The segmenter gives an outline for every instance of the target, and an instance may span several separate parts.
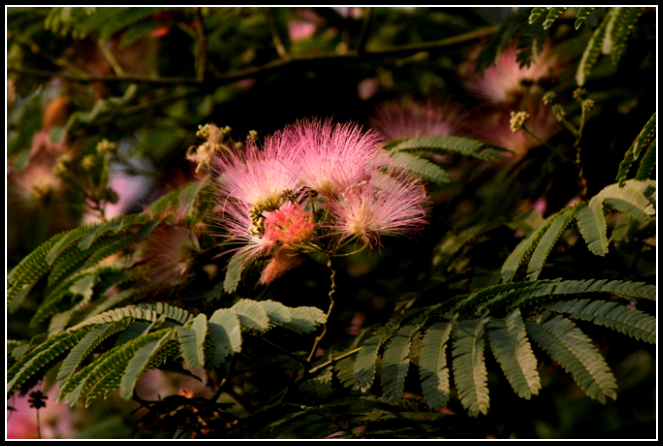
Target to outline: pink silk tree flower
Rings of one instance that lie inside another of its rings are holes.
[[[268,240],[285,244],[298,244],[306,241],[310,238],[314,231],[313,216],[311,212],[304,211],[302,205],[290,203],[286,203],[277,210],[269,212],[265,212],[266,216],[264,222],[265,229],[263,238]]]
[[[560,64],[556,56],[552,54],[551,45],[546,44],[540,54],[535,56],[530,66],[521,68],[517,59],[517,48],[513,45],[507,48],[502,52],[495,64],[491,65],[480,75],[476,73],[473,60],[466,64],[461,69],[463,79],[467,88],[476,95],[493,103],[510,103],[526,94],[529,89],[528,85],[537,83],[547,78],[553,77],[560,70]],[[476,58],[477,54],[471,58]]]
[[[368,122],[369,126],[378,131],[388,140],[428,136],[444,136],[451,135],[456,131],[457,123],[460,113],[460,107],[449,103],[442,104],[431,101],[417,101],[410,99],[400,101],[388,101],[381,104],[375,109],[373,116],[369,117]]]
[[[279,248],[263,270],[260,279],[260,283],[264,285],[269,284],[290,270],[300,265],[303,261],[304,257],[301,253],[286,246]]]
[[[371,173],[383,164],[386,156],[381,147],[382,140],[377,133],[373,131],[363,132],[360,127],[353,124],[334,124],[330,121],[311,120],[298,122],[294,125],[284,129],[283,133],[289,135],[296,145],[293,149],[296,153],[298,165],[300,169],[298,178],[301,185],[323,195],[332,195],[337,194],[350,185],[369,178]]]
[[[339,195],[338,200],[331,202],[330,207],[331,222],[329,225],[333,233],[339,234],[342,240],[353,238],[358,238],[369,248],[380,245],[380,236],[411,235],[416,233],[422,229],[426,223],[426,211],[425,206],[428,200],[422,182],[401,171],[393,168],[386,174],[376,175],[369,181],[363,181],[348,187]]]
[[[213,172],[217,175],[218,195],[233,200],[238,200],[263,209],[276,209],[282,204],[284,194],[291,193],[296,187],[297,173],[295,169],[294,157],[292,152],[284,149],[283,146],[290,147],[289,142],[283,138],[279,133],[272,137],[265,140],[264,150],[260,151],[254,141],[247,141],[245,151],[229,151],[217,156],[213,165]]]

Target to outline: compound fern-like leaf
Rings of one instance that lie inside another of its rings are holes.
[[[656,318],[639,310],[622,305],[618,303],[599,300],[578,299],[553,303],[547,307],[549,311],[568,315],[570,318],[590,321],[595,324],[613,329],[631,337],[650,343],[656,343]]]
[[[568,319],[557,315],[541,325],[531,321],[526,322],[527,331],[534,341],[564,368],[567,372],[571,374],[574,380],[586,393],[590,397],[602,403],[606,403],[606,398],[616,399],[617,384],[615,378],[606,363],[604,358],[594,346],[592,340],[588,337]]]
[[[160,339],[152,340],[137,349],[134,355],[128,362],[124,373],[121,377],[119,386],[120,390],[120,397],[129,400],[133,395],[134,389],[137,382],[140,377],[146,370],[150,362],[156,355],[165,342],[170,338],[172,332],[166,332]]]
[[[591,13],[592,12],[597,8],[594,7],[580,7],[576,15],[576,19],[574,25],[575,29],[578,30],[582,24]]]
[[[209,364],[213,367],[220,367],[228,356],[241,351],[241,346],[242,342],[240,321],[235,312],[229,309],[218,309],[210,318],[208,322],[208,330],[209,336],[214,345],[209,348]]]
[[[576,72],[576,82],[578,86],[583,86],[593,67],[598,59],[606,32],[607,25],[610,20],[611,11],[602,21],[598,28],[594,32],[587,45],[582,56]]]
[[[437,410],[446,405],[450,393],[449,372],[449,368],[447,365],[447,344],[454,321],[447,322],[435,323],[428,328],[423,338],[419,363],[419,372],[422,390],[425,402],[433,409]]]
[[[487,318],[461,321],[456,325],[453,332],[452,353],[452,364],[454,379],[461,403],[471,416],[476,416],[480,413],[487,414],[489,406],[489,395],[487,383],[487,372],[484,355],[484,327],[488,320]]]
[[[382,359],[381,378],[381,383],[384,397],[390,401],[399,401],[402,397],[406,377],[410,363],[409,355],[412,338],[420,327],[417,323],[401,326],[386,345]]]
[[[532,254],[528,267],[528,280],[532,281],[537,279],[543,268],[545,262],[554,246],[568,226],[572,223],[577,207],[569,207],[556,214],[554,219],[551,220],[545,232],[539,240],[535,250]]]
[[[525,324],[522,319],[520,310],[516,309],[504,319],[491,318],[487,326],[487,332],[491,348],[507,379],[518,396],[529,400],[532,395],[537,395],[541,386],[540,379],[537,369],[537,362],[528,339]]]

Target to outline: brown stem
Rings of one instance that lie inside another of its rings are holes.
[[[83,83],[103,82],[108,83],[131,82],[152,85],[200,85],[209,83],[215,86],[229,84],[242,79],[265,76],[281,69],[289,67],[304,66],[307,70],[313,64],[355,62],[359,56],[358,51],[349,51],[343,54],[334,53],[323,55],[302,56],[295,58],[275,60],[258,67],[252,67],[225,74],[219,74],[204,80],[195,79],[184,77],[155,77],[131,75],[121,76],[89,76],[77,75],[13,66],[7,68],[9,73],[16,73],[39,77],[57,77],[74,82]],[[390,47],[372,51],[363,51],[362,59],[376,59],[402,56],[415,53],[445,49],[490,35],[496,32],[499,26],[490,26],[453,37],[437,41]]]
[[[319,344],[326,334],[327,330],[327,325],[330,316],[333,310],[335,302],[334,303],[333,296],[336,290],[336,286],[335,279],[336,271],[333,267],[332,261],[330,257],[326,265],[331,270],[330,278],[331,284],[329,294],[330,305],[327,312],[325,320],[323,324],[323,329],[320,335],[316,338],[312,349],[307,359],[308,364],[310,364],[315,355]]]

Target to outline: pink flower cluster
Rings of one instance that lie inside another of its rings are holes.
[[[269,260],[261,276],[261,283],[267,284],[299,264],[305,252],[320,251],[332,256],[346,243],[356,242],[363,247],[371,248],[380,245],[382,235],[411,235],[425,226],[427,197],[421,182],[393,163],[383,150],[381,138],[375,131],[364,132],[354,124],[335,124],[330,121],[307,120],[297,122],[266,138],[261,148],[253,141],[248,141],[242,149],[219,154],[213,164],[216,192],[219,205],[218,223],[223,229],[228,243],[241,246],[234,250],[242,263],[249,263],[261,258]]]

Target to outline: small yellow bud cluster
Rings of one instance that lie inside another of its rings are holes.
[[[582,105],[583,109],[587,112],[591,111],[594,107],[595,103],[594,100],[590,99],[585,99],[582,103]]]
[[[103,140],[99,142],[96,146],[96,150],[103,155],[110,154],[108,155],[113,155],[117,153],[117,145],[118,144],[109,142],[108,140],[104,138]]]
[[[199,173],[202,169],[210,164],[216,151],[221,150],[223,138],[233,130],[228,125],[222,129],[214,124],[209,123],[204,125],[199,125],[195,136],[207,140],[198,146],[192,146],[187,150],[186,157],[188,160],[197,164],[195,173]]]
[[[70,173],[71,165],[72,161],[70,155],[64,154],[58,158],[54,167],[53,168],[53,172],[57,177],[64,178]]]
[[[563,121],[566,114],[566,113],[562,105],[556,103],[553,107],[553,113],[557,121],[561,122]]]
[[[587,90],[583,88],[578,88],[573,91],[573,98],[576,100],[581,101],[587,97]]]
[[[84,171],[89,172],[93,170],[96,167],[97,163],[97,158],[93,155],[86,155],[81,161],[81,167]]]
[[[548,91],[543,97],[543,102],[545,105],[549,105],[552,104],[556,96],[556,93],[552,91]]]
[[[517,112],[511,111],[510,126],[511,131],[515,133],[522,129],[525,123],[530,117],[529,113],[522,111]]]

